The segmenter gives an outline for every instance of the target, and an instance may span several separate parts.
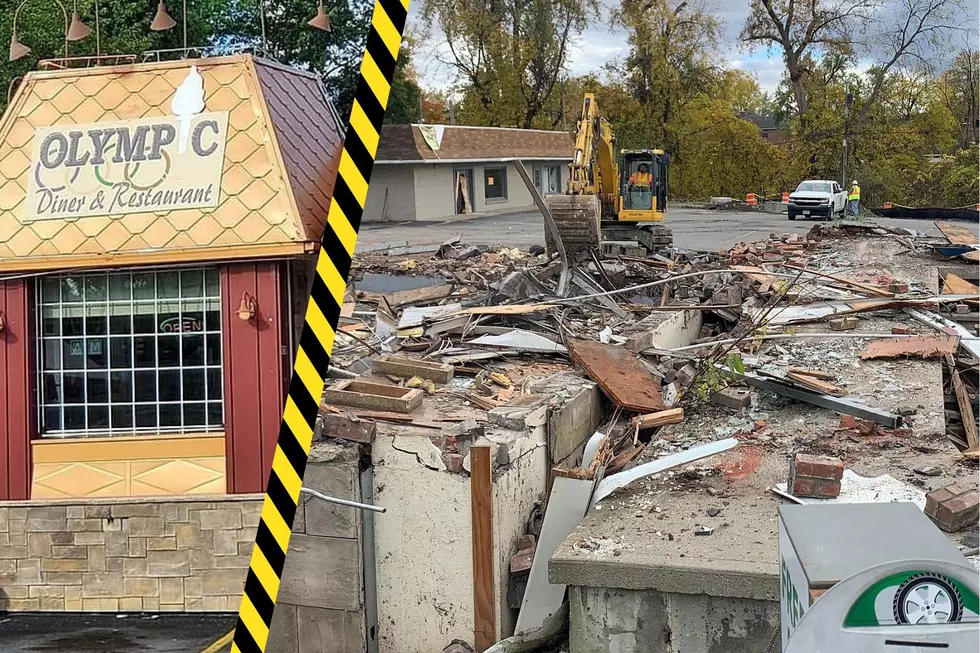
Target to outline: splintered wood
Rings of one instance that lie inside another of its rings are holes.
[[[952,355],[957,349],[960,340],[957,336],[942,335],[940,336],[919,336],[897,339],[883,339],[870,342],[860,354],[861,359],[874,359],[908,357],[916,357],[925,359]]]
[[[684,417],[684,413],[683,408],[674,408],[655,413],[637,416],[635,420],[637,427],[640,431],[682,422]]]
[[[969,394],[954,361],[952,353],[943,355],[952,381],[958,406],[960,411],[968,446],[965,453],[969,455],[976,455],[980,449],[980,439],[978,439],[978,430],[976,418]]]
[[[569,340],[568,347],[571,356],[601,388],[606,395],[620,408],[634,412],[647,413],[661,411],[666,408],[662,398],[659,382],[651,376],[634,354],[627,349],[586,340]]]

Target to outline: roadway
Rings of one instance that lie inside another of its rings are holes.
[[[424,245],[442,242],[457,234],[468,244],[525,248],[535,244],[543,244],[543,219],[538,211],[530,211],[516,214],[481,216],[442,222],[376,223],[364,223],[358,241],[360,245],[401,244]],[[741,241],[755,241],[767,238],[770,233],[797,233],[804,236],[816,222],[803,220],[789,221],[785,214],[708,210],[697,208],[669,208],[666,224],[673,230],[675,245],[680,248],[713,251],[729,248]],[[932,221],[877,218],[869,213],[866,218],[881,224],[904,227],[937,236],[941,235]],[[980,233],[977,223],[956,222],[971,229],[976,234]]]
[[[237,615],[212,613],[181,614],[177,613],[140,614],[116,613],[7,613],[0,616],[0,653],[28,653],[37,652],[70,653],[225,653],[230,650],[231,633],[237,621]]]

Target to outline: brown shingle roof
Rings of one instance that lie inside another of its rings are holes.
[[[314,75],[257,58],[255,68],[290,183],[308,239],[318,241],[322,238],[339,164],[343,137],[328,99],[324,95],[318,80]]]
[[[511,128],[445,126],[440,146],[436,152],[432,150],[423,137],[418,125],[385,125],[382,130],[377,156],[377,162],[459,160],[487,160],[513,158],[533,158],[570,159],[574,146],[571,134],[561,131],[526,130]]]

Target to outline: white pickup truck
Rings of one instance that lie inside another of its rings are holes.
[[[826,180],[808,180],[802,182],[795,191],[790,194],[787,210],[788,220],[794,220],[798,217],[831,219],[836,215],[843,216],[846,208],[847,193],[836,181]]]

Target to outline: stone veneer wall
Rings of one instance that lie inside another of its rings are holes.
[[[206,611],[237,612],[261,511],[262,495],[228,495],[210,497],[122,499],[78,499],[0,502],[0,611]]]

